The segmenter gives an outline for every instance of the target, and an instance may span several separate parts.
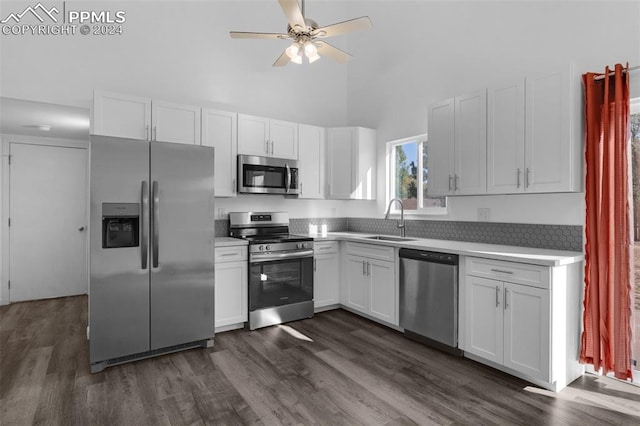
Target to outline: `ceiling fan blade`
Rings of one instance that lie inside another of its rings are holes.
[[[331,37],[353,32],[372,28],[372,23],[368,16],[362,17],[334,24],[314,30],[312,35],[319,38]]]
[[[274,63],[273,65],[274,67],[278,67],[287,65],[290,61],[290,59],[285,50]]]
[[[320,41],[315,43],[317,47],[318,53],[322,56],[326,56],[330,58],[339,63],[345,63],[352,59],[352,56],[348,53],[337,48],[329,44],[324,41]]]
[[[255,39],[286,39],[290,38],[288,34],[272,33],[245,32],[230,31],[231,38],[235,38],[240,39],[244,38]]]
[[[278,0],[279,3],[284,13],[291,28],[297,31],[297,29],[302,30],[306,30],[306,24],[301,10],[297,0]]]

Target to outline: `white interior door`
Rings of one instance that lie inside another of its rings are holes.
[[[11,302],[75,295],[87,293],[87,149],[78,148],[17,143],[10,143],[10,184],[9,273],[11,285],[9,298]]]

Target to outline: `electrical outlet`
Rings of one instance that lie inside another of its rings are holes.
[[[477,211],[477,215],[478,221],[481,221],[486,222],[490,220],[490,209],[488,208],[478,208]]]

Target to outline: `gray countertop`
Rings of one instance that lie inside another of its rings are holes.
[[[248,245],[248,241],[236,238],[228,237],[216,237],[215,240],[215,247],[220,247],[237,246]]]
[[[368,234],[349,232],[330,232],[324,235],[308,234],[316,241],[350,241],[376,244],[404,248],[408,248],[443,252],[467,256],[471,256],[546,266],[560,266],[580,262],[584,259],[583,253],[578,252],[500,245],[467,242],[406,237],[407,239],[399,242],[367,239],[373,234]]]

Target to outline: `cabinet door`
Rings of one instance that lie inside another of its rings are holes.
[[[454,99],[449,100],[429,106],[428,121],[428,144],[427,142],[428,155],[427,160],[429,197],[442,196],[451,194],[453,189],[454,149]]]
[[[354,157],[354,134],[355,130],[350,128],[336,128],[334,129],[328,129],[327,150],[327,167],[329,190],[329,199],[352,199],[354,175],[353,165]]]
[[[91,129],[92,134],[133,139],[150,140],[151,108],[151,100],[148,98],[143,98],[96,90],[94,93],[93,114],[92,115]]]
[[[527,76],[526,81],[526,121],[525,144],[526,148],[525,191],[538,192],[572,191],[576,183],[572,181],[574,162],[570,156],[578,154],[572,151],[571,116],[571,83],[568,71],[536,76]]]
[[[340,275],[339,258],[336,252],[329,254],[321,254],[315,255],[314,262],[314,307],[317,308],[336,304],[340,303],[339,297],[340,285]]]
[[[269,129],[270,150],[269,155],[273,157],[298,160],[298,124],[290,122],[274,120],[270,120]]]
[[[238,154],[262,156],[266,156],[270,154],[271,148],[269,141],[269,120],[263,117],[259,117],[242,114],[238,114]]]
[[[156,141],[178,143],[200,145],[201,139],[200,134],[201,128],[200,124],[201,112],[199,107],[169,103],[161,101],[153,101],[152,106],[152,140]]]
[[[314,199],[320,199],[324,198],[324,187],[325,183],[324,170],[325,148],[325,128],[301,124],[299,126],[299,161],[298,159],[300,193],[299,198]]]
[[[364,313],[368,313],[368,280],[366,274],[366,259],[360,257],[350,256],[346,256],[346,283],[344,304],[349,307]]]
[[[248,298],[247,294],[248,278],[248,270],[247,261],[241,262],[215,263],[215,327],[219,327],[246,322],[248,319]]]
[[[486,194],[486,90],[463,96],[455,97],[455,138],[454,185],[455,193],[460,195],[477,194]]]
[[[358,128],[356,130],[357,138],[355,158],[357,163],[354,164],[356,175],[355,191],[354,198],[357,199],[374,200],[376,197],[375,183],[376,179],[377,142],[376,135],[376,131],[372,129]]]
[[[551,378],[550,363],[551,354],[550,349],[551,332],[550,327],[550,291],[516,284],[504,283],[504,365],[533,377],[549,382]]]
[[[368,271],[370,282],[369,296],[370,314],[372,316],[394,325],[398,325],[396,318],[397,307],[395,273],[395,267],[393,262],[388,262],[372,260],[367,260],[368,264]]]
[[[503,282],[466,275],[465,280],[465,299],[466,303],[465,318],[465,351],[469,352],[495,362],[502,363],[503,357]]]
[[[237,114],[229,112],[206,109],[202,109],[202,145],[207,146],[211,146],[215,148],[215,181],[214,188],[216,197],[232,197],[236,195],[237,151]]]
[[[523,175],[524,171],[524,125],[525,109],[524,83],[520,83],[501,87],[488,89],[487,98],[487,193],[515,193],[524,191]]]

